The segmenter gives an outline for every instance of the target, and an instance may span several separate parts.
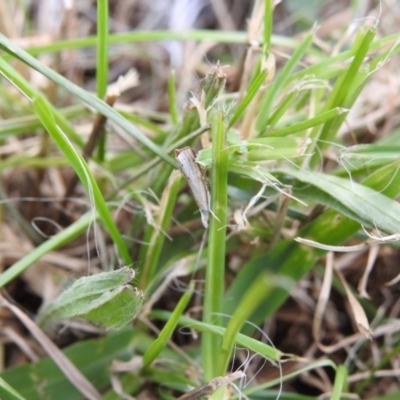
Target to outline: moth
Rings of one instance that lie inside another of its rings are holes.
[[[175,157],[180,167],[180,169],[187,182],[201,214],[202,225],[207,229],[209,220],[210,208],[210,194],[203,170],[196,161],[196,153],[189,147],[183,147],[185,148],[175,150]]]

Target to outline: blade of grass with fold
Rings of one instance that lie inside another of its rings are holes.
[[[68,160],[70,164],[74,169],[87,192],[90,200],[93,204],[103,223],[115,244],[125,265],[132,265],[132,260],[124,242],[114,222],[100,190],[85,160],[73,147],[66,136],[58,127],[56,123],[50,107],[45,97],[41,96],[32,100],[34,108],[44,127]]]
[[[324,174],[316,172],[309,172],[298,170],[285,170],[284,173],[292,176],[307,185],[307,191],[301,188],[297,188],[295,183],[293,189],[293,193],[304,201],[313,200],[321,204],[325,204],[358,222],[361,224],[382,230],[391,234],[397,233],[400,222],[400,204],[384,195],[363,185],[338,177],[328,174]],[[315,186],[315,192],[309,185]]]

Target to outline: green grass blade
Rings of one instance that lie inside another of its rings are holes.
[[[34,108],[47,131],[59,148],[62,151],[77,174],[82,184],[85,188],[88,194],[90,200],[94,205],[103,223],[115,244],[125,265],[132,265],[132,260],[118,229],[115,224],[98,186],[84,158],[76,151],[62,131],[57,126],[50,106],[45,98],[41,96],[33,100],[33,104]]]
[[[273,0],[264,0],[264,19],[263,42],[263,50],[264,54],[268,54],[270,50],[271,46],[271,42],[273,23],[273,14],[274,4]]]
[[[108,22],[109,18],[109,13],[108,11],[109,7],[108,0],[97,0],[97,43],[96,50],[97,48],[96,69],[96,94],[99,99],[104,99],[106,92],[108,81],[108,44],[109,26]]]
[[[237,120],[242,116],[251,102],[258,92],[261,86],[264,82],[269,72],[268,70],[263,70],[253,79],[243,99],[237,108],[229,124],[230,127],[234,125]]]
[[[0,138],[2,139],[12,135],[17,135],[26,133],[28,131],[32,131],[42,127],[41,123],[36,115],[34,114],[19,117],[2,120],[0,128]],[[60,120],[62,119],[66,121],[83,116],[88,114],[89,112],[83,105],[74,105],[58,110],[57,124],[65,131],[74,143],[83,146],[83,140],[72,128],[68,123],[71,128],[70,131]],[[70,133],[72,131],[72,136]]]
[[[187,41],[195,41],[208,40],[222,43],[245,44],[247,39],[247,33],[243,31],[234,31],[212,30],[208,29],[202,30],[197,30],[182,31],[168,30],[146,31],[138,30],[121,33],[114,33],[109,35],[109,44],[121,44],[126,43],[130,44],[140,42],[150,42],[170,40]],[[28,52],[33,55],[39,55],[45,53],[55,53],[70,49],[77,49],[91,47],[95,47],[97,43],[97,36],[79,37],[78,38],[55,41],[48,44],[36,46],[30,46]],[[271,43],[275,45],[291,49],[296,48],[298,44],[297,40],[294,40],[286,36],[280,35],[271,35]],[[377,49],[384,44],[381,44],[389,40],[382,41],[374,48]],[[391,40],[396,35],[391,35]]]
[[[284,282],[277,277],[268,274],[262,273],[247,290],[243,296],[234,313],[230,319],[224,334],[222,346],[219,355],[219,361],[218,365],[217,376],[222,376],[226,373],[232,353],[236,337],[241,328],[254,312],[263,302],[270,292],[272,287],[276,285],[283,286],[284,284],[290,294],[290,282]]]
[[[26,95],[30,100],[40,95],[40,92],[37,90],[27,81],[13,68],[0,56],[0,73],[14,85],[18,90]],[[66,132],[72,140],[79,145],[83,145],[83,141],[73,128],[69,123],[65,116],[54,107],[50,105],[53,114],[57,124]]]
[[[235,343],[240,346],[248,348],[248,349],[257,353],[263,357],[271,361],[279,361],[283,354],[277,349],[264,343],[243,334],[239,333],[235,339]],[[192,328],[201,332],[211,334],[219,339],[224,335],[226,328],[219,326],[217,326],[213,323],[204,323],[188,317],[181,316],[178,323],[182,326],[189,326]],[[150,316],[155,319],[159,319],[167,322],[171,316],[170,312],[159,310],[155,310],[150,313]],[[218,353],[214,356],[218,359]]]
[[[295,101],[296,97],[299,94],[295,91],[292,91],[283,99],[272,114],[269,120],[270,129],[271,128],[277,124],[277,123],[293,103]]]
[[[227,212],[227,191],[228,153],[224,151],[226,138],[225,125],[224,117],[222,112],[216,112],[213,117],[212,122],[213,161],[211,173],[211,211],[216,215],[210,217],[209,238],[209,245],[207,255],[207,261],[205,285],[205,291],[203,307],[203,322],[220,325],[220,318],[215,315],[222,310],[222,302],[224,290],[224,282]],[[202,346],[203,362],[206,381],[210,380],[215,377],[215,372],[219,354],[220,343],[218,338],[205,332],[202,341]]]
[[[84,232],[94,220],[95,216],[91,212],[83,216],[77,221],[72,224],[40,245],[20,259],[6,270],[0,274],[0,288],[2,288],[22,273],[34,263],[46,254],[68,243]]]
[[[17,391],[2,378],[0,376],[0,398],[3,400],[25,400],[25,398],[20,395]]]
[[[312,268],[318,258],[325,254],[325,251],[300,245],[292,240],[286,240],[280,242],[266,254],[256,257],[245,264],[229,288],[225,296],[224,308],[223,312],[229,315],[233,314],[243,294],[262,271],[278,274],[283,274],[296,281],[300,280],[302,276]],[[329,245],[341,245],[361,228],[359,223],[337,213],[334,209],[329,209],[312,222],[306,225],[299,231],[298,236]],[[394,198],[400,193],[400,181],[399,160],[374,172],[363,181],[363,186],[375,189],[371,192]],[[260,323],[275,311],[287,299],[287,292],[279,288],[274,288],[264,306],[256,311],[251,319],[256,324]]]
[[[392,234],[397,233],[400,222],[400,204],[384,195],[361,184],[327,174],[297,170],[285,170],[286,173],[294,177],[304,183],[313,185],[326,195],[320,197],[317,192],[313,192],[309,187],[305,190],[299,190],[294,187],[294,194],[307,201],[308,196],[312,197],[320,203],[328,205],[355,220],[372,228],[376,227],[381,230]]]
[[[177,171],[173,171],[164,190],[159,207],[159,213],[156,221],[155,222],[156,226],[151,228],[151,235],[145,258],[143,267],[140,268],[140,283],[139,287],[144,291],[147,287],[149,282],[154,278],[163,245],[165,241],[165,234],[170,226],[173,212],[178,194],[182,181],[180,173]]]
[[[109,11],[109,5],[108,0],[98,0],[97,5],[97,38],[98,38],[96,50],[97,50],[96,59],[96,94],[99,99],[105,99],[108,81],[108,54],[109,16],[108,9]],[[98,156],[101,161],[104,161],[105,156],[106,138],[106,131],[104,130],[99,139],[98,146]]]
[[[352,102],[354,103],[355,99],[353,92],[349,94],[349,89],[357,78],[357,75],[362,64],[369,50],[376,33],[376,27],[372,26],[368,26],[365,31],[360,33],[356,39],[354,45],[354,58],[348,67],[340,76],[335,83],[333,88],[322,110],[325,112],[335,107],[350,107],[346,102],[346,99],[353,98]],[[343,120],[343,116],[339,116],[339,122],[335,119],[330,119],[325,123],[320,132],[315,128],[310,136],[314,139],[325,141],[320,143],[320,151],[323,151],[328,145],[327,141],[332,141],[336,135],[341,123]],[[320,154],[315,153],[310,160],[311,165],[316,165],[319,161]],[[359,90],[355,92],[359,93],[362,87],[361,85]]]
[[[119,115],[117,111],[95,96],[82,89],[43,64],[17,46],[3,35],[0,34],[0,47],[8,53],[19,59],[51,80],[73,94],[105,116],[110,120],[114,122],[137,140],[155,154],[174,167],[177,167],[176,162],[157,146],[146,136],[133,125]]]
[[[352,59],[358,49],[353,46],[353,47],[334,56],[327,58],[324,57],[319,63],[314,63],[308,67],[292,74],[287,83],[291,83],[296,81],[300,81],[307,76],[317,76],[322,79],[327,79],[327,75],[331,77],[332,76],[331,71],[334,70],[333,76],[337,76],[338,73],[342,72],[342,68],[337,65],[344,61]],[[398,41],[399,35],[398,33],[373,41],[370,46],[370,51],[373,52],[381,50],[390,47]],[[399,43],[394,50],[394,52],[400,51],[400,46]]]
[[[376,27],[372,26],[368,26],[365,31],[359,34],[355,41],[355,45],[354,58],[347,69],[336,82],[331,93],[326,105],[328,108],[342,105],[348,96],[347,87],[348,89],[356,77],[359,70],[368,52],[376,33]],[[322,134],[320,139],[326,139]]]
[[[284,136],[296,133],[301,132],[309,128],[317,126],[327,122],[328,121],[341,115],[346,116],[349,110],[343,108],[337,107],[325,112],[320,114],[315,117],[308,119],[305,121],[283,128],[270,132],[267,136]]]
[[[192,283],[187,290],[178,303],[175,307],[171,315],[166,324],[158,336],[158,337],[147,350],[143,357],[143,367],[145,368],[149,367],[154,360],[159,356],[162,351],[166,346],[168,341],[171,337],[175,329],[179,322],[179,319],[183,313],[187,306],[193,294],[195,287],[193,283]]]
[[[344,397],[342,397],[343,393],[347,391],[347,379],[348,373],[347,368],[343,365],[339,365],[336,370],[335,380],[334,383],[332,393],[332,400],[340,400]]]
[[[284,86],[291,73],[308,50],[311,45],[314,36],[313,33],[309,33],[298,46],[273,83],[270,85],[265,94],[260,107],[259,115],[256,122],[256,128],[259,133],[262,133],[266,131],[274,101],[279,92]]]

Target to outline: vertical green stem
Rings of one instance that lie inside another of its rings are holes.
[[[263,36],[264,54],[268,54],[270,50],[271,44],[272,29],[273,19],[272,14],[273,16],[273,0],[265,0],[264,3],[265,8],[264,17],[264,29]]]
[[[100,99],[104,99],[106,92],[107,85],[108,81],[108,39],[109,32],[108,17],[109,19],[108,6],[109,8],[108,0],[97,0],[97,49],[96,72],[96,87],[97,97]]]
[[[109,5],[108,0],[97,0],[97,49],[96,72],[96,87],[97,97],[100,99],[104,99],[106,93],[108,81],[108,52],[109,30]],[[99,141],[99,155],[100,159],[104,159],[105,147],[105,135],[103,134]]]
[[[219,326],[221,325],[221,318],[215,314],[221,312],[224,290],[225,251],[226,243],[227,205],[227,192],[228,152],[223,151],[225,147],[226,129],[222,112],[216,112],[212,118],[212,156],[213,160],[211,174],[211,210],[214,215],[210,217],[209,238],[205,283],[205,289],[203,313],[203,321],[206,323]],[[218,363],[219,352],[221,345],[221,341],[218,336],[208,333],[204,333],[202,340],[202,348],[204,377],[206,382],[215,377],[215,374]]]

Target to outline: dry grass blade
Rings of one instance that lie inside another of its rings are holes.
[[[30,360],[35,362],[39,360],[40,359],[39,357],[32,348],[29,344],[27,340],[23,337],[14,329],[10,327],[4,327],[1,332],[3,336],[7,338],[13,343],[19,347],[23,352]]]
[[[368,279],[378,255],[379,251],[379,246],[375,245],[372,245],[369,251],[368,259],[366,268],[361,279],[359,283],[358,289],[360,297],[370,299],[370,297],[367,292],[366,288],[368,281]]]
[[[364,335],[371,340],[372,338],[372,333],[365,313],[362,307],[352,292],[343,275],[340,271],[336,270],[335,271],[339,278],[345,290],[355,321],[360,332]]]
[[[320,349],[322,345],[320,342],[320,331],[325,312],[326,312],[326,307],[329,299],[331,286],[332,282],[333,272],[333,253],[329,252],[327,255],[326,260],[325,272],[324,277],[315,311],[313,322],[312,330],[314,339]]]
[[[27,315],[16,306],[12,304],[1,295],[0,296],[0,301],[4,307],[7,307],[19,319],[35,338],[63,372],[70,382],[89,400],[101,400],[102,396],[86,378],[71,362],[62,352],[38,327]]]

